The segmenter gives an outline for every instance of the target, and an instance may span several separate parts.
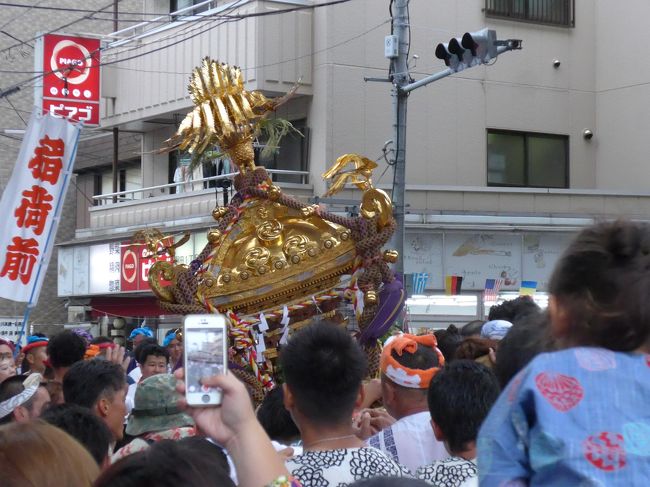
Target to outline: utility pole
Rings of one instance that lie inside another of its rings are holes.
[[[394,182],[392,196],[394,217],[396,221],[396,229],[391,244],[400,255],[395,267],[395,272],[404,275],[404,242],[406,205],[405,198],[405,184],[407,102],[409,94],[413,90],[468,68],[486,63],[507,51],[521,49],[521,40],[513,39],[498,41],[494,30],[484,29],[474,33],[466,32],[461,39],[452,39],[449,43],[437,45],[436,57],[444,60],[448,68],[417,81],[412,80],[408,70],[409,38],[409,21],[408,0],[392,0],[393,15],[392,24],[392,34],[385,39],[385,56],[391,60],[391,75],[389,79],[393,85],[392,93],[394,113],[394,121],[393,125],[395,150],[394,171]],[[366,78],[367,81],[386,81],[381,79]]]
[[[403,91],[403,87],[409,84],[410,78],[408,71],[408,52],[409,48],[408,29],[409,24],[408,5],[409,0],[394,0],[393,34],[397,37],[397,43],[398,49],[397,56],[391,60],[391,68],[393,87],[392,91],[394,114],[394,121],[393,126],[395,146],[394,181],[392,197],[394,208],[394,217],[397,223],[392,242],[399,254],[399,258],[396,264],[395,271],[403,276],[404,268],[404,240],[405,218],[405,186],[406,182],[405,171],[406,136],[407,104],[409,92]]]
[[[118,191],[118,168],[119,156],[118,158],[119,150],[119,128],[115,127],[112,132],[113,134],[113,150],[112,173],[112,192],[115,193]],[[113,25],[114,33],[118,31],[118,0],[114,0],[113,7]],[[113,203],[117,202],[117,197],[115,194],[112,199]]]

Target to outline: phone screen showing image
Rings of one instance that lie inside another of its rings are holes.
[[[221,397],[221,390],[201,385],[201,378],[225,373],[225,328],[209,328],[192,327],[186,328],[184,339],[185,343],[186,365],[185,371],[186,377],[186,392],[188,404],[202,405],[219,404]]]

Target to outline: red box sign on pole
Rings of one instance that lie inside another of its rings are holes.
[[[121,282],[120,291],[138,291],[139,260],[139,256],[141,244],[137,244],[129,242],[121,242],[121,274],[120,278]]]
[[[49,110],[54,116],[60,116],[77,121],[82,121],[87,125],[99,125],[100,77],[100,40],[52,34],[48,34],[43,37],[43,73],[51,73],[44,76],[42,93],[43,105],[43,110]]]

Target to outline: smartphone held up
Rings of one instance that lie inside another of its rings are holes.
[[[201,315],[187,315],[184,320],[184,332],[185,352],[184,359],[186,400],[189,406],[217,406],[221,404],[221,389],[208,387],[201,383],[202,378],[225,373],[227,372],[227,324],[225,316],[218,314],[203,314]]]

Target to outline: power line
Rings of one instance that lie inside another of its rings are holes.
[[[8,37],[17,41],[22,44],[24,44],[33,49],[33,46],[26,42],[3,30],[0,30],[0,32]]]
[[[366,35],[391,21],[387,19],[361,33],[337,43],[310,53],[293,58],[287,59],[273,63],[269,63],[250,67],[240,67],[243,72],[250,70],[280,65],[316,55],[336,48],[346,44]],[[115,66],[112,68],[127,71],[146,73],[159,74],[176,75],[189,76],[190,72],[183,72],[159,70],[150,70]],[[39,71],[31,71],[27,72],[20,72],[26,74],[42,73]],[[0,108],[9,108],[0,106]]]
[[[108,62],[101,63],[101,65],[108,65],[132,59],[173,46],[183,41],[195,37],[200,34],[208,31],[224,23],[225,21],[204,30],[190,37],[185,36],[179,41],[162,47],[162,48],[142,53],[137,56],[133,56],[129,58]],[[51,74],[64,71],[66,69],[58,69],[45,72],[33,72],[38,74],[26,80],[17,83],[6,90],[4,90],[5,93],[17,87],[20,87],[30,82],[35,81]],[[93,56],[98,52],[103,52],[112,47],[110,45],[103,49],[99,49],[90,53],[86,59]],[[231,11],[235,9],[243,0],[238,0],[227,10]],[[186,27],[179,33],[175,33],[171,38],[178,36],[184,34],[182,33],[190,28]],[[147,45],[163,41],[169,38],[170,36],[166,38],[161,38]],[[122,51],[117,54],[140,48],[142,46],[138,46],[132,49]],[[0,92],[0,99],[2,96],[2,92]],[[0,54],[4,51],[0,50]],[[194,28],[195,30],[199,28]]]
[[[93,15],[99,13],[106,13],[112,15],[112,12],[100,12],[108,7],[105,7],[99,10],[95,10],[67,7],[63,7],[32,5],[27,5],[4,2],[0,2],[0,6],[15,7],[56,11],[84,13]],[[332,0],[332,1],[321,4],[296,6],[285,10],[294,11],[315,8],[343,3],[345,3],[352,0]],[[147,12],[135,12],[121,11],[117,15],[130,15],[143,17],[148,16],[160,17],[165,16],[174,16],[174,11],[166,14]],[[265,12],[258,12],[250,16],[257,16],[272,15],[277,11],[269,11]],[[106,19],[91,18],[90,20],[113,20],[112,18]],[[179,16],[191,16],[191,14],[180,14]],[[120,22],[126,19],[119,18]]]
[[[112,65],[134,59],[163,50],[186,41],[211,30],[229,21],[239,21],[251,17],[260,17],[260,13],[252,13],[238,16],[234,16],[215,25],[209,27],[189,36],[185,36],[179,40],[151,50],[132,56],[112,61],[104,62],[99,65],[103,66]],[[297,10],[312,9],[349,2],[350,0],[334,0],[334,1],[307,6],[302,6],[289,9],[267,12],[262,12],[261,14],[270,15],[275,15],[289,13]],[[10,90],[16,87],[20,87],[26,84],[54,73],[64,71],[61,69],[41,73],[30,78],[17,83],[4,91]],[[301,56],[295,59],[299,59],[313,55],[313,53],[307,55]],[[271,66],[277,63],[260,66],[261,67]],[[0,49],[0,54],[4,51]],[[79,18],[77,21],[84,20]],[[94,55],[94,52],[89,55]]]
[[[29,8],[27,9],[29,10],[23,11],[14,17],[7,20],[4,24],[0,25],[0,29],[4,29],[6,26],[15,21],[22,16],[28,13],[34,8],[38,6],[46,0],[39,0],[37,4],[33,5],[24,5],[26,6],[23,6]]]
[[[110,3],[103,7],[94,11],[91,13],[82,17],[65,24],[43,34],[36,36],[25,41],[21,41],[20,43],[9,46],[0,50],[0,53],[2,53],[22,45],[28,45],[29,42],[34,41],[45,35],[53,33],[66,28],[77,23],[87,19],[92,16],[93,13],[97,13],[110,7],[114,6],[114,2],[110,2]],[[118,4],[121,0],[115,0]]]
[[[8,95],[5,99],[10,105],[16,114],[24,124],[26,127],[27,125],[27,123],[20,113],[16,108],[9,98]]]
[[[14,7],[19,8],[38,9],[56,11],[72,12],[85,13],[95,13],[95,11],[88,9],[66,7],[44,6],[39,6],[39,4],[33,5],[19,4],[7,2],[0,2],[0,6]],[[158,13],[144,12],[133,12],[123,11],[118,14],[145,16],[156,16],[158,17],[165,14]],[[43,0],[40,2],[41,4]]]
[[[153,41],[140,43],[135,46],[127,47],[116,52],[112,52],[110,56],[116,56],[123,53],[144,48],[144,47],[162,42],[182,36],[189,32],[192,32],[202,27],[195,27],[192,23],[192,19],[186,19],[177,21],[180,24],[186,24],[181,29],[176,29],[168,35],[154,39]],[[241,3],[248,0],[237,0],[222,12],[216,12],[202,17],[202,19],[212,22],[236,10],[244,4]],[[131,42],[141,37],[141,35],[134,34],[129,38],[118,40],[106,47],[106,49],[116,49],[123,44]],[[113,46],[119,42],[120,46]]]

